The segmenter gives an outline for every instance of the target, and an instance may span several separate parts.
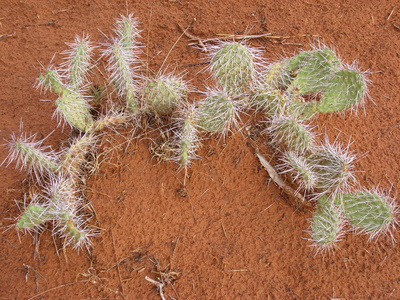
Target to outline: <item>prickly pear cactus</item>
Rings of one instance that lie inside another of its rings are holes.
[[[180,104],[185,98],[188,92],[188,90],[183,81],[178,79],[171,76],[162,76],[154,80],[150,80],[143,90],[143,95],[142,97],[148,108],[155,113],[159,115],[168,115],[175,111]]]
[[[288,173],[294,182],[298,185],[301,190],[307,191],[311,191],[315,189],[318,181],[318,175],[315,171],[313,165],[308,162],[305,156],[300,155],[294,151],[285,151],[281,159],[281,164],[277,167],[281,170],[281,174]]]
[[[326,87],[326,91],[319,102],[317,103],[316,108],[319,112],[328,113],[339,111],[352,107],[360,102],[364,98],[366,91],[366,84],[364,76],[359,72],[355,70],[342,70],[335,73],[328,85]]]
[[[315,93],[319,93],[325,91],[326,87],[331,81],[333,73],[340,70],[341,64],[338,58],[335,56],[334,52],[328,49],[318,49],[318,50],[302,52],[292,59],[288,65],[288,69],[294,77],[288,89],[291,92],[299,93],[301,95]]]
[[[312,149],[314,145],[314,140],[315,138],[310,126],[292,116],[288,115],[280,115],[280,116],[272,118],[271,125],[268,130],[272,137],[273,143],[280,144],[284,144],[288,150],[297,151],[295,152],[303,153]]]
[[[220,83],[223,88],[230,94],[234,96],[242,95],[248,88],[254,76],[255,68],[254,58],[249,48],[242,44],[235,42],[227,43],[222,44],[217,52],[213,56],[211,60],[211,67]]]
[[[312,220],[311,229],[311,233],[312,239],[316,246],[318,251],[322,251],[329,250],[336,246],[336,244],[342,235],[343,223],[342,217],[340,212],[331,199],[326,196],[321,196],[318,201],[317,207]]]
[[[236,125],[238,121],[238,102],[235,102],[226,92],[222,91],[211,91],[208,95],[199,106],[199,127],[203,130],[208,132],[219,133],[223,134],[230,130],[232,126]]]
[[[17,226],[18,228],[28,230],[40,228],[43,225],[52,219],[52,215],[48,213],[47,208],[41,205],[37,204],[30,204],[25,210],[24,212],[19,218],[17,222]]]
[[[395,209],[391,200],[387,197],[376,191],[363,190],[358,192],[345,194],[342,195],[341,200],[342,205],[345,216],[352,224],[361,230],[374,236],[386,231],[390,229],[396,223],[395,218]]]

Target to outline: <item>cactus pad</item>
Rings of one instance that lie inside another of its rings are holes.
[[[364,97],[367,88],[366,83],[364,77],[360,72],[353,70],[343,70],[336,73],[327,87],[325,92],[317,106],[317,110],[320,112],[327,113],[339,111],[349,108],[361,102]]]
[[[355,226],[365,232],[373,235],[379,235],[379,233],[384,232],[394,225],[397,221],[395,216],[396,212],[394,206],[388,198],[375,191],[364,190],[354,193],[350,193],[342,195],[342,206],[344,210],[345,217]]]
[[[236,42],[231,43],[225,43],[215,54],[212,58],[212,64],[211,66],[223,88],[231,95],[235,96],[243,94],[249,86],[253,79],[255,66],[254,58],[248,47]]]

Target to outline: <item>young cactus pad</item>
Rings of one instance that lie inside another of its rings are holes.
[[[288,65],[288,70],[295,77],[288,88],[289,91],[294,91],[302,95],[313,93],[319,93],[325,91],[326,87],[331,81],[332,76],[334,72],[339,71],[341,64],[339,60],[335,55],[333,51],[328,49],[320,49],[316,50],[302,52],[293,58]]]
[[[203,100],[199,107],[199,127],[205,131],[224,134],[231,129],[232,125],[236,125],[238,121],[239,116],[238,111],[238,104],[228,96],[226,92],[222,91],[211,91],[208,95],[205,100]]]
[[[222,86],[227,92],[233,96],[237,96],[243,94],[249,86],[253,79],[255,68],[254,57],[251,50],[244,45],[236,42],[226,43],[221,45],[212,58],[212,62],[211,67]]]
[[[290,150],[298,152],[303,153],[310,150],[314,145],[314,140],[315,138],[310,126],[299,120],[291,116],[287,115],[281,115],[272,119],[270,128],[268,128],[268,131],[272,136],[273,143],[282,144],[286,146]]]
[[[132,113],[138,112],[138,106],[136,101],[135,94],[137,90],[137,85],[133,77],[133,65],[136,61],[135,56],[135,51],[131,48],[126,49],[123,44],[123,42],[118,40],[114,40],[112,44],[108,45],[107,49],[103,53],[109,57],[109,61],[107,67],[109,74],[110,80],[114,85],[119,96],[125,98],[127,107],[129,108]]]
[[[318,174],[314,170],[312,165],[308,163],[306,158],[300,155],[293,151],[286,151],[281,159],[282,163],[278,168],[281,169],[281,173],[289,173],[292,178],[294,182],[298,184],[300,189],[304,190],[309,191],[313,190],[315,188],[318,181]]]
[[[93,53],[93,47],[90,42],[88,37],[83,37],[75,36],[75,42],[67,45],[71,48],[63,53],[67,55],[66,61],[63,65],[66,73],[69,78],[69,85],[75,90],[79,90],[84,85],[87,80],[87,74],[91,66],[91,57]]]
[[[341,200],[345,216],[353,225],[371,235],[372,238],[379,235],[387,231],[397,223],[396,216],[397,212],[391,200],[387,197],[376,191],[371,191],[366,190],[342,195]]]
[[[335,73],[329,85],[327,85],[325,94],[321,98],[316,107],[319,112],[328,113],[339,111],[352,107],[362,101],[366,93],[367,87],[364,76],[359,71],[353,70],[342,70]]]
[[[28,229],[26,230],[37,228],[53,218],[52,214],[48,212],[47,208],[41,205],[37,204],[30,204],[25,210],[24,212],[19,218],[17,222],[17,227],[20,229]]]
[[[285,94],[279,90],[263,86],[256,89],[252,94],[250,101],[250,106],[254,107],[262,111],[268,117],[272,117],[278,115],[283,112],[287,99]]]
[[[336,244],[340,238],[342,232],[343,224],[342,218],[339,210],[333,203],[331,199],[326,196],[321,196],[318,201],[317,207],[312,220],[311,227],[311,233],[312,239],[315,244],[317,248],[317,252],[322,251],[329,250],[336,246]]]
[[[149,81],[143,90],[143,98],[150,110],[159,115],[167,115],[172,113],[181,103],[186,96],[188,91],[185,83],[180,79],[176,78],[172,76],[160,76],[159,78]]]
[[[60,97],[56,100],[57,108],[56,114],[63,116],[69,124],[83,132],[85,132],[90,129],[94,122],[94,120],[90,112],[90,107],[88,103],[82,96],[79,92],[74,91],[67,89],[65,89]]]
[[[177,155],[176,159],[179,164],[184,167],[188,167],[191,163],[192,159],[196,157],[196,151],[199,145],[198,128],[198,111],[194,105],[190,105],[182,111],[183,118],[178,120],[178,124],[182,127],[177,134]]]
[[[84,132],[88,130],[94,121],[90,113],[90,106],[85,98],[77,91],[70,87],[63,84],[60,77],[56,71],[49,69],[39,77],[40,84],[51,90],[59,95],[59,97],[56,101],[57,107],[56,113],[62,117],[72,126]]]
[[[16,167],[20,169],[27,169],[27,171],[34,174],[39,182],[44,176],[48,176],[50,174],[56,173],[60,170],[60,166],[57,161],[59,156],[53,151],[47,151],[48,147],[41,147],[43,140],[35,142],[35,135],[28,137],[22,134],[18,137],[13,133],[9,142],[8,140],[9,153],[5,161],[9,160],[7,165],[16,160]]]
[[[139,20],[132,15],[134,14],[131,14],[127,16],[121,16],[121,18],[116,20],[116,27],[115,32],[119,41],[120,41],[122,46],[125,51],[132,51],[138,44],[137,40],[140,36],[139,24]]]
[[[339,145],[331,145],[327,139],[325,144],[319,151],[314,153],[307,157],[308,163],[313,166],[315,171],[318,175],[317,189],[318,187],[323,193],[329,191],[335,193],[341,191],[347,192],[351,186],[356,180],[353,173],[353,164],[352,164],[356,157],[348,152],[348,147],[344,149]]]

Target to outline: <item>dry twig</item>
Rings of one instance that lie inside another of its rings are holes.
[[[185,29],[182,25],[178,23],[179,28],[182,30],[183,34],[193,41],[193,42],[188,45],[199,45],[204,52],[208,52],[207,48],[204,43],[210,43],[217,42],[223,40],[243,40],[258,39],[263,38],[277,40],[284,40],[296,37],[294,36],[282,36],[272,35],[272,33],[259,34],[251,35],[246,35],[224,34],[216,34],[219,36],[216,38],[209,38],[203,39],[190,33],[188,29],[190,25]],[[319,35],[307,34],[302,34],[298,37],[319,37]],[[284,43],[287,44],[293,44],[298,45],[295,43]]]
[[[164,295],[163,289],[165,285],[163,282],[161,282],[154,280],[147,276],[146,275],[145,279],[156,286],[158,288],[160,296],[162,300],[166,300],[165,296]]]
[[[266,170],[273,181],[290,196],[291,196],[301,201],[296,204],[298,205],[302,205],[306,203],[306,199],[297,191],[283,181],[283,179],[279,176],[277,172],[273,167],[258,150],[259,149],[255,149],[256,153],[256,154],[262,165]]]

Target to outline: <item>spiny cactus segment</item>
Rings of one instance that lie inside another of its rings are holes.
[[[343,229],[344,223],[340,211],[329,197],[325,196],[321,196],[318,201],[317,207],[312,220],[311,227],[311,236],[317,251],[318,252],[330,251],[335,247],[343,234]]]
[[[255,75],[255,50],[237,42],[226,42],[228,43],[223,43],[213,48],[211,59],[211,68],[221,85],[230,95],[235,96],[243,95],[249,87]]]
[[[359,230],[367,233],[371,235],[371,239],[377,237],[384,233],[390,232],[394,228],[397,223],[397,218],[398,210],[394,204],[393,199],[391,199],[382,192],[378,191],[377,189],[372,191],[364,189],[356,192],[344,194],[340,198],[342,207],[346,218]]]
[[[181,78],[175,76],[169,75],[162,75],[154,79],[150,79],[145,86],[143,90],[142,97],[145,104],[149,110],[159,115],[168,115],[175,111],[184,101],[188,93],[188,88],[185,83]]]

